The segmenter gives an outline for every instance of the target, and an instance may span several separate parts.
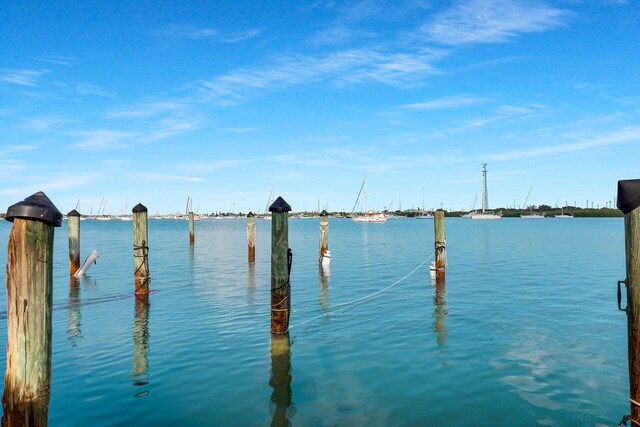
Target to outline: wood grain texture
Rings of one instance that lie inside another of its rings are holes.
[[[271,260],[271,332],[278,334],[286,333],[288,330],[290,311],[290,283],[288,283],[288,262],[287,258],[288,242],[288,212],[272,212],[272,237]]]

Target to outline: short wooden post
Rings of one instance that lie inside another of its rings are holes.
[[[189,227],[189,236],[190,244],[193,245],[195,240],[194,231],[194,213],[189,211],[188,215]]]
[[[74,276],[77,271],[81,267],[80,262],[80,213],[74,209],[67,214],[68,230],[69,252],[69,260],[70,276]]]
[[[252,211],[247,216],[247,230],[248,252],[248,262],[252,263],[255,262],[255,252],[256,236],[255,215]]]
[[[320,252],[319,261],[321,265],[325,254],[328,250],[328,235],[329,231],[328,222],[328,213],[324,209],[320,214]]]
[[[288,412],[288,408],[292,406],[292,393],[291,384],[292,380],[291,371],[291,361],[290,338],[288,333],[281,335],[272,335],[271,340],[271,356],[272,366],[269,384],[273,389],[270,400],[276,407],[270,406],[272,418],[271,426],[285,426],[290,425]]]
[[[441,279],[445,277],[446,263],[446,244],[444,222],[444,210],[436,210],[434,217],[435,245],[436,278],[437,279]]]
[[[9,207],[5,219],[14,223],[9,234],[6,269],[8,342],[7,347],[7,365],[4,392],[2,400],[4,412],[2,418],[2,426],[21,426],[25,425],[46,426],[48,421],[48,409],[50,397],[52,318],[52,295],[54,227],[60,227],[63,216],[43,192],[39,192]]]
[[[640,179],[636,180],[622,180],[618,182],[617,207],[624,213],[626,268],[627,304],[626,308],[628,328],[628,355],[631,419],[632,425],[640,423],[640,283],[640,208]]]
[[[134,386],[144,386],[148,384],[148,367],[149,337],[148,322],[149,324],[149,303],[148,294],[135,297],[135,307],[134,318],[133,337],[134,349],[131,379]],[[149,391],[136,392],[136,397],[146,395]]]
[[[268,209],[272,214],[272,234],[271,257],[271,332],[275,334],[283,334],[288,332],[291,300],[290,295],[290,282],[291,252],[288,245],[288,213],[292,209],[282,197],[278,197]]]
[[[132,209],[133,217],[133,224],[134,268],[134,273],[135,293],[141,295],[147,294],[149,291],[150,276],[148,262],[148,255],[149,247],[147,225],[148,225],[147,212],[147,208],[140,203]]]

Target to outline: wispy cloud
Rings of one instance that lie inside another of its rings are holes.
[[[329,81],[337,85],[342,85],[348,83],[381,82],[392,85],[400,85],[415,84],[421,77],[440,73],[433,63],[446,54],[442,51],[429,49],[411,53],[389,52],[372,49],[350,49],[321,56],[299,55],[283,55],[276,57],[268,67],[239,69],[210,80],[202,80],[188,86],[197,90],[208,99],[231,103],[239,101],[251,91],[266,90],[323,81]]]
[[[461,0],[452,8],[438,14],[429,22],[422,27],[422,33],[430,40],[446,45],[461,45],[477,43],[504,42],[521,34],[540,32],[562,25],[570,15],[570,11],[553,7],[539,1],[497,0]]]
[[[461,107],[481,103],[486,101],[485,98],[457,96],[442,98],[421,103],[418,103],[402,105],[400,108],[420,110],[429,110],[448,109]]]
[[[35,58],[36,61],[48,63],[58,65],[68,66],[69,65],[75,61],[75,58],[56,55],[51,55],[53,56],[48,56]]]
[[[564,143],[555,145],[537,147],[525,150],[512,150],[497,154],[486,156],[489,161],[510,161],[523,158],[537,157],[549,155],[573,153],[599,147],[628,143],[635,143],[640,142],[640,127],[628,127],[600,135],[591,137],[572,137],[578,141]]]
[[[154,33],[159,36],[178,38],[184,38],[196,40],[211,40],[226,43],[237,43],[257,37],[262,33],[262,29],[251,29],[226,33],[222,32],[216,28],[202,27],[197,27],[190,25],[181,25],[171,24]]]
[[[5,82],[21,86],[35,87],[42,76],[48,72],[48,70],[32,70],[24,69],[20,70],[0,69],[0,80]]]
[[[71,132],[70,135],[74,137],[78,138],[78,142],[70,146],[74,148],[91,149],[102,149],[123,147],[127,141],[128,141],[139,135],[138,133],[134,132],[118,131],[103,129],[97,129],[99,130],[81,131]]]
[[[155,102],[143,103],[135,106],[125,107],[118,109],[114,109],[106,113],[106,117],[110,119],[123,118],[141,119],[148,118],[169,113],[182,112],[188,109],[188,105],[182,102],[170,101],[161,101]]]

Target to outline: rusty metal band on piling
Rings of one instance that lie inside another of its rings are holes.
[[[140,203],[132,209],[133,217],[133,230],[134,268],[134,288],[136,294],[145,294],[149,292],[149,286],[150,278],[148,260],[149,245],[147,228],[148,224],[147,213],[147,208]]]
[[[2,426],[20,426],[25,425],[46,426],[48,421],[48,409],[50,397],[52,339],[52,296],[54,227],[60,227],[63,216],[43,192],[39,192],[9,207],[5,219],[13,223],[9,236],[6,272],[7,300],[7,327],[8,331],[7,354],[7,365],[4,390],[2,401],[3,407]]]
[[[626,310],[628,330],[628,358],[629,374],[631,421],[638,426],[640,419],[640,408],[632,402],[640,402],[640,208],[640,180],[623,180],[618,182],[617,206],[624,214],[626,266],[627,306]]]
[[[289,281],[291,262],[291,252],[288,245],[288,213],[292,208],[279,196],[269,208],[272,213],[272,234],[271,257],[271,332],[275,334],[283,334],[288,332],[290,313],[291,300],[290,293],[290,281]]]

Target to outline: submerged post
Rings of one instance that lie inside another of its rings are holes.
[[[194,216],[193,212],[189,212],[188,214],[189,228],[189,236],[190,244],[193,245],[195,240],[194,231]]]
[[[253,263],[255,260],[255,250],[256,236],[255,215],[250,211],[247,216],[247,230],[248,252],[248,262]]]
[[[320,214],[320,252],[319,261],[321,265],[329,265],[331,257],[331,254],[328,249],[328,213],[324,209]]]
[[[444,210],[436,210],[434,217],[435,245],[436,278],[437,279],[441,279],[445,277],[446,265],[446,244],[444,222]]]
[[[148,234],[147,227],[148,223],[147,216],[147,208],[140,203],[132,209],[133,217],[133,224],[134,272],[135,293],[142,295],[149,293],[149,286],[150,278],[148,262]]]
[[[52,291],[54,227],[60,227],[63,216],[43,192],[39,192],[8,208],[5,219],[14,223],[9,234],[6,271],[8,340],[7,347],[7,365],[4,392],[2,400],[4,412],[2,418],[2,426],[20,426],[24,425],[45,426],[48,421],[48,409],[50,397],[52,318]]]
[[[290,284],[291,252],[288,245],[288,213],[292,209],[282,197],[278,197],[268,209],[272,214],[272,237],[271,260],[271,332],[275,334],[283,334],[288,332],[290,312]]]
[[[80,213],[74,209],[67,214],[68,230],[69,252],[69,260],[70,276],[74,276],[80,267]]]
[[[272,418],[271,426],[287,426],[291,425],[289,418],[296,412],[288,410],[293,406],[291,381],[292,383],[291,368],[291,361],[290,338],[288,333],[281,335],[272,335],[271,340],[271,375],[269,380],[269,384],[273,389],[270,399],[270,404],[269,406]]]
[[[622,180],[618,182],[617,206],[624,214],[626,270],[627,304],[626,308],[628,328],[628,356],[631,417],[632,424],[638,424],[640,420],[640,384],[640,208],[640,179],[638,180]],[[620,305],[620,293],[618,297]]]

